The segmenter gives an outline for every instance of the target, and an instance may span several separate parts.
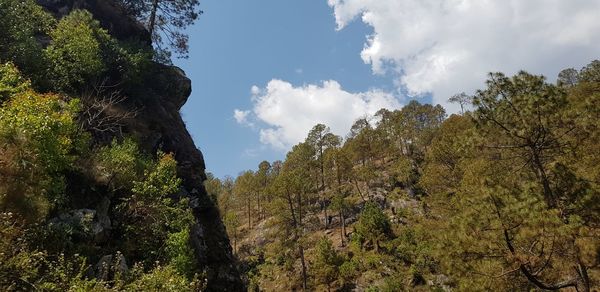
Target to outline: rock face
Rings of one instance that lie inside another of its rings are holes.
[[[148,150],[154,152],[158,149],[174,154],[178,164],[178,174],[183,180],[184,187],[183,194],[191,197],[192,209],[197,220],[192,229],[191,236],[198,258],[203,266],[207,267],[209,289],[217,291],[238,291],[243,289],[239,275],[235,267],[230,245],[218,211],[214,204],[209,198],[202,183],[206,178],[204,171],[205,167],[202,154],[196,147],[184,124],[179,111],[191,92],[191,82],[179,68],[156,64],[150,78],[141,89],[143,98],[137,117],[130,121],[126,130],[140,138],[143,146]]]
[[[129,106],[134,106],[138,112],[135,118],[128,120],[124,132],[136,136],[141,142],[141,148],[154,153],[158,150],[173,153],[178,163],[178,174],[183,180],[182,195],[190,196],[196,221],[191,233],[192,241],[201,265],[207,271],[208,291],[240,291],[245,290],[239,274],[234,264],[234,259],[228,239],[217,209],[213,202],[208,198],[202,182],[206,179],[204,159],[201,153],[196,147],[180,115],[179,111],[191,93],[191,82],[182,70],[176,67],[155,63],[150,66],[147,79],[135,88],[128,89],[124,94],[131,98]],[[85,9],[92,13],[105,29],[118,40],[129,40],[134,39],[150,45],[150,36],[144,27],[126,15],[121,7],[112,0],[36,0],[39,4],[58,18],[62,17],[74,9]],[[99,221],[106,222],[107,219],[96,216]],[[105,213],[103,209],[100,213]]]

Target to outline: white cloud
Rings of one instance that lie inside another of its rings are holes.
[[[483,87],[487,72],[498,71],[513,74],[522,69],[538,74],[545,74],[552,82],[560,70],[569,67],[580,67],[597,57],[600,50],[600,1],[596,0],[427,0],[327,0],[333,9],[339,30],[357,18],[374,29],[374,33],[368,37],[361,55],[364,62],[371,65],[374,73],[383,74],[391,72],[399,75],[397,83],[413,94],[432,92],[435,103],[444,103],[449,96],[460,91],[469,91]]]
[[[259,149],[253,148],[248,148],[244,150],[241,157],[250,158],[258,157],[259,153]]]
[[[233,116],[237,123],[242,124],[248,124],[248,122],[247,118],[250,113],[250,111],[245,111],[237,109],[234,110],[234,114]]]
[[[258,86],[254,85],[251,87],[251,91],[252,95],[256,95],[260,93],[260,88]]]
[[[252,111],[255,119],[266,125],[259,129],[260,141],[281,150],[287,150],[293,145],[304,140],[310,129],[317,123],[322,123],[330,127],[333,133],[340,135],[346,135],[355,120],[366,115],[372,115],[381,108],[395,109],[401,107],[398,101],[393,95],[377,90],[373,90],[361,93],[351,93],[343,90],[338,82],[331,80],[318,85],[313,84],[296,87],[285,81],[272,79],[264,89],[253,90],[254,94],[252,100],[254,104]],[[239,112],[249,112],[236,110],[235,115]],[[246,121],[248,114],[243,114]]]

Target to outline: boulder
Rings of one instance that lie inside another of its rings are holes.
[[[114,255],[106,255],[102,257],[94,267],[94,274],[96,278],[100,280],[107,281],[114,279],[115,275],[127,273],[128,269],[125,257],[119,252]]]

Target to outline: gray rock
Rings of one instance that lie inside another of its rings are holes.
[[[103,197],[101,201],[98,205],[96,209],[96,217],[97,221],[102,228],[105,229],[110,229],[111,227],[111,221],[109,216],[108,215],[110,205],[110,201],[107,197]]]
[[[80,209],[72,210],[66,213],[61,214],[57,217],[54,218],[48,221],[57,226],[67,226],[77,231],[84,236],[88,236],[94,239],[94,241],[99,242],[105,240],[106,234],[111,227],[111,222],[108,216],[108,207],[110,203],[107,199],[103,199],[97,208],[99,210],[87,209]]]
[[[102,257],[94,267],[95,277],[100,280],[107,281],[113,279],[115,275],[119,274],[123,274],[127,272],[128,268],[125,257],[119,252],[114,255],[106,255]]]
[[[432,275],[432,279],[428,280],[427,283],[429,286],[433,286],[441,288],[444,291],[452,291],[452,289],[450,285],[451,283],[451,279],[447,276],[443,274]]]

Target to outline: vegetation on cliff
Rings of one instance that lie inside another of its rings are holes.
[[[143,82],[164,65],[153,63],[153,48],[141,38],[115,39],[88,10],[74,10],[56,19],[34,1],[0,0],[0,290],[5,291],[159,291],[195,291],[207,288],[235,286],[235,278],[229,283],[206,282],[225,275],[216,275],[210,262],[201,259],[196,245],[207,245],[207,240],[194,233],[205,224],[214,224],[217,233],[219,224],[198,221],[194,208],[202,201],[203,189],[190,196],[190,179],[181,175],[187,169],[177,164],[182,160],[157,141],[148,144],[146,134],[158,135],[164,145],[169,143],[169,138],[142,127],[156,127],[138,116],[141,107],[152,104],[154,95],[141,97],[140,92],[149,92]],[[173,97],[172,107],[181,107],[189,91],[186,87],[174,89],[185,91]],[[228,254],[226,245],[223,250],[210,250],[215,254]],[[202,177],[204,168],[193,169]],[[228,258],[222,258],[222,265],[228,264]],[[195,162],[186,167],[197,167],[199,163]],[[211,238],[217,242],[226,237]]]

